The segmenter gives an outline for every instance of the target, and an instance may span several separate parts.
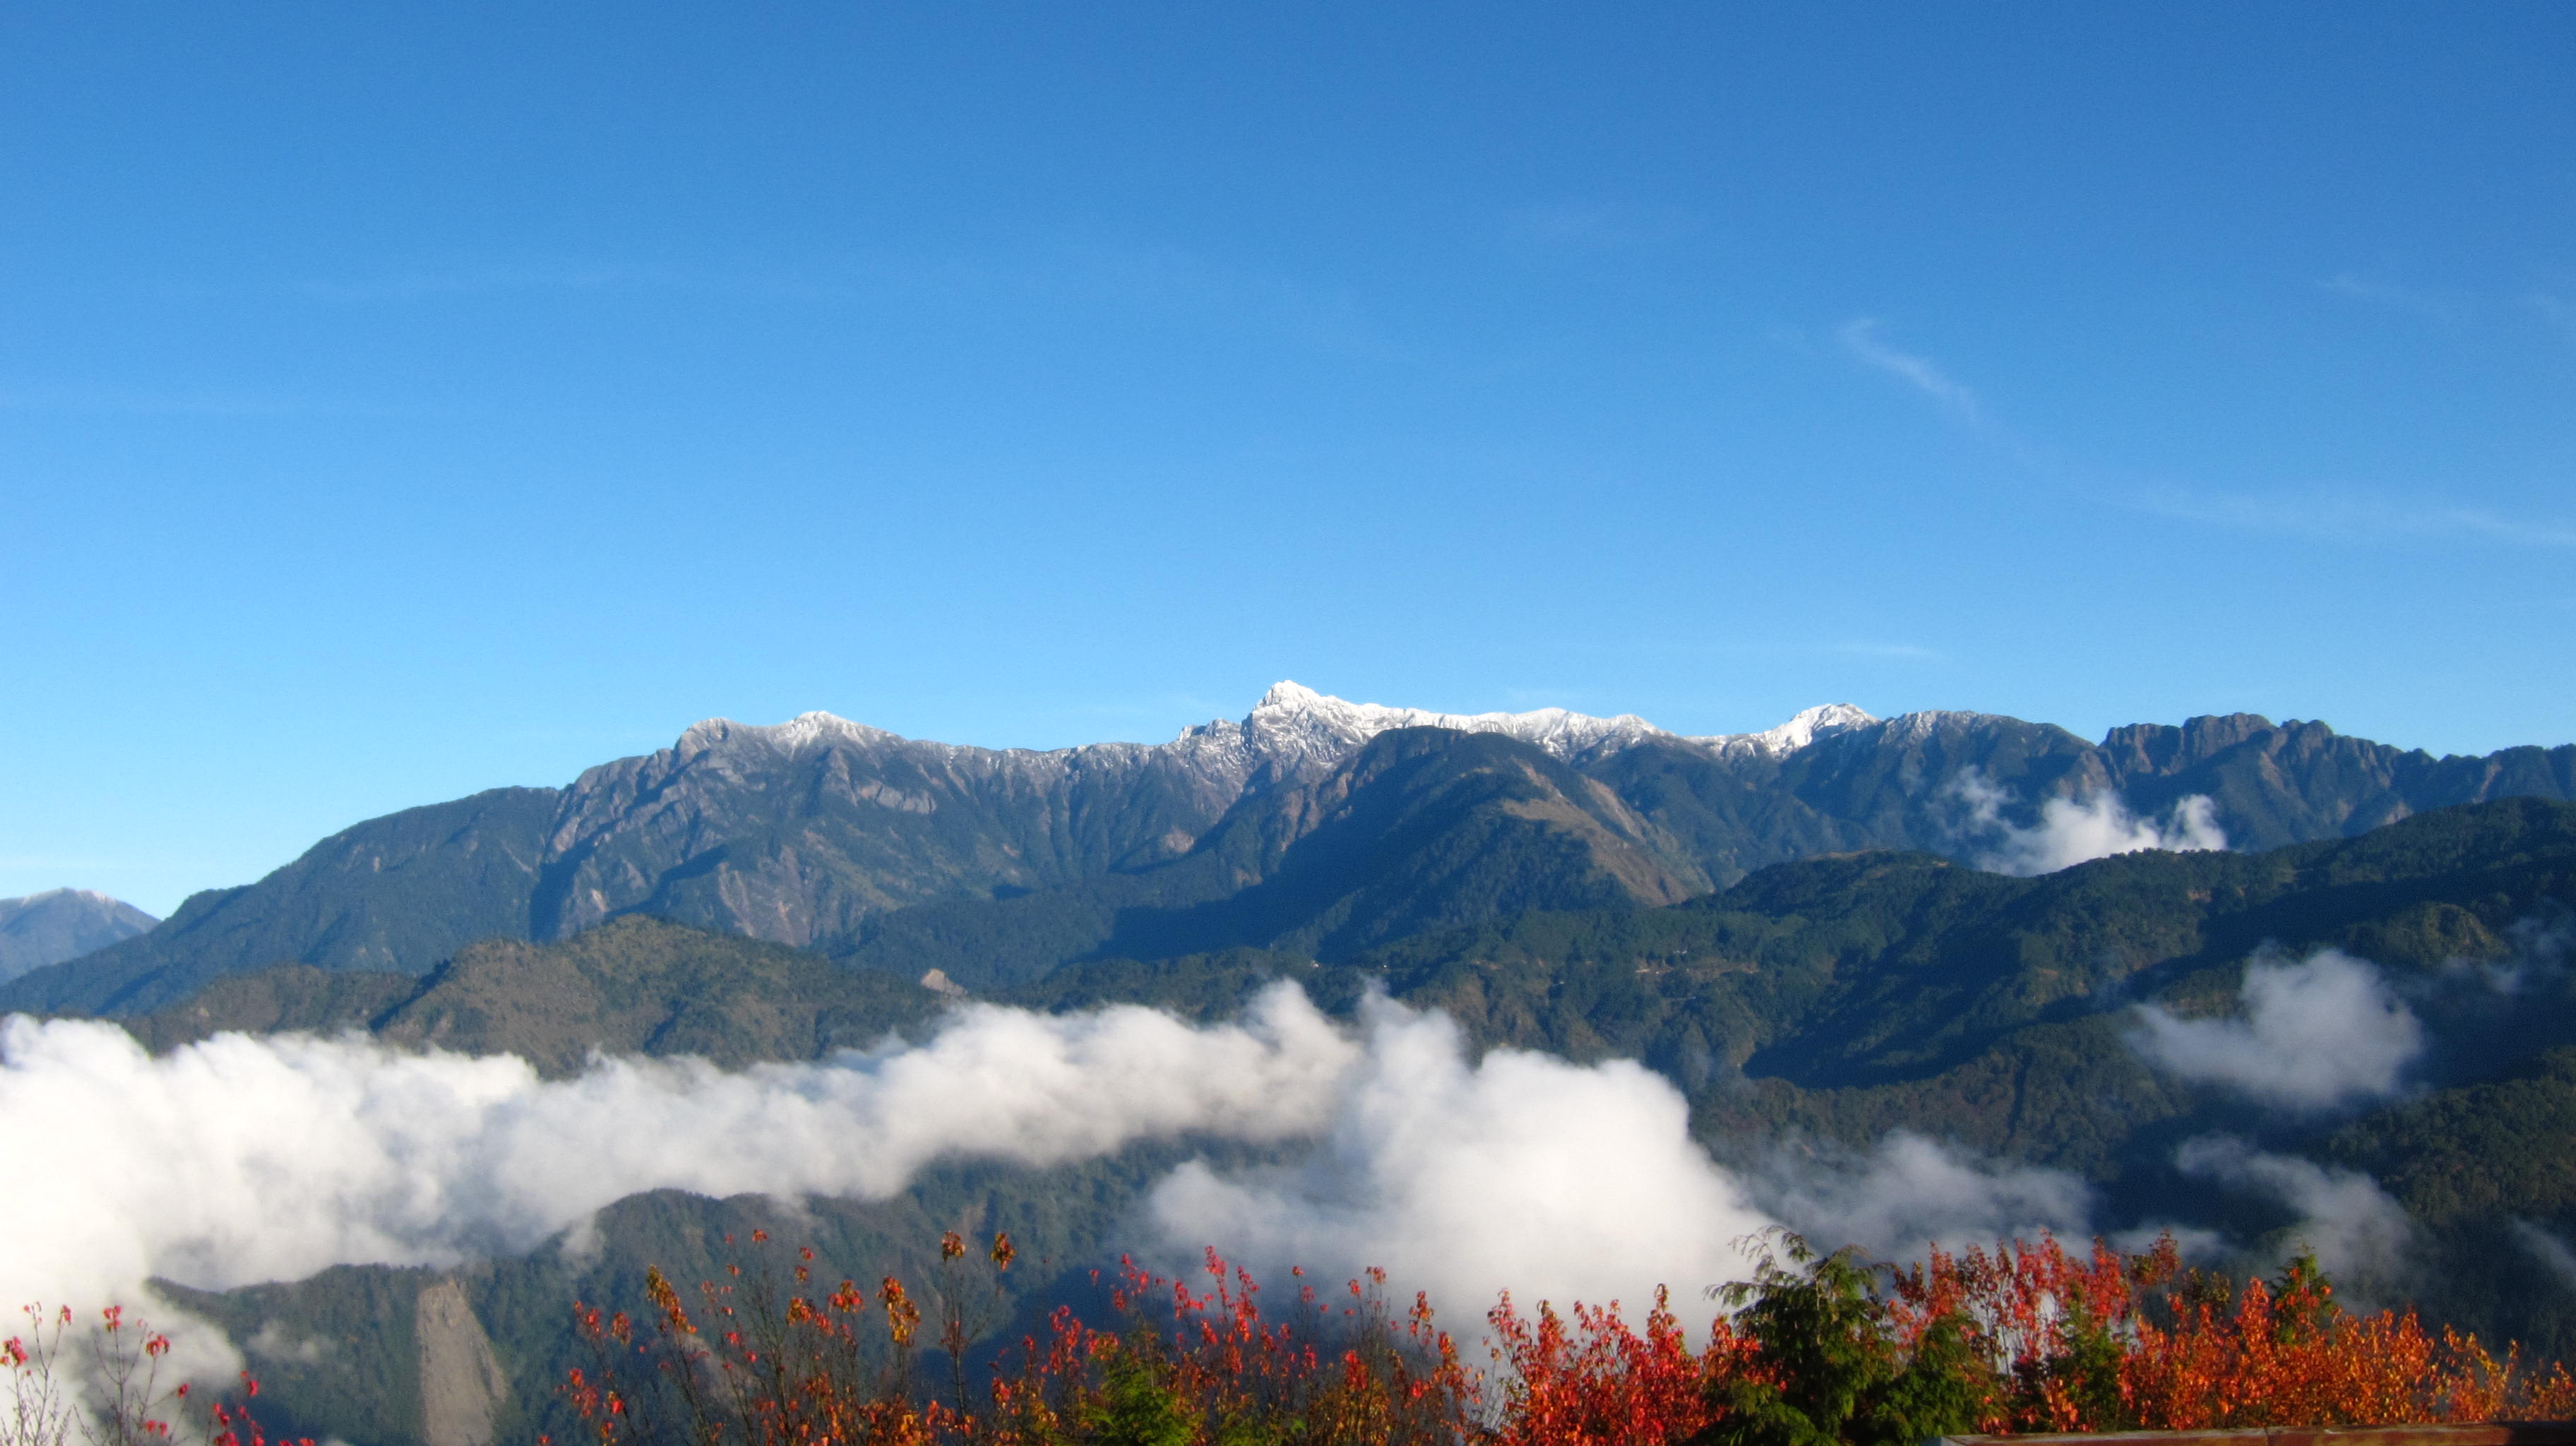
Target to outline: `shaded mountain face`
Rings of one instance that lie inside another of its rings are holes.
[[[10,980],[34,970],[69,960],[149,931],[160,920],[131,905],[98,892],[64,888],[19,898],[0,899],[0,981]]]
[[[536,868],[558,795],[551,789],[502,789],[370,820],[326,839],[255,885],[193,895],[154,930],[62,965],[34,972],[0,989],[0,1008],[101,1010],[151,1007],[184,997],[217,976],[293,960],[332,970],[375,969],[423,973],[470,941],[496,935],[526,937]]]
[[[2203,794],[2232,844],[2253,849],[2347,835],[2430,808],[2503,796],[2576,797],[2576,746],[2443,759],[2245,714],[2118,729],[2098,745],[2051,726],[1974,713],[1918,713],[1880,721],[1849,707],[1814,709],[1767,733],[1687,739],[1638,720],[1544,712],[1463,716],[1346,703],[1282,683],[1241,722],[1213,721],[1162,745],[1104,744],[1042,753],[918,742],[818,713],[772,727],[704,722],[663,751],[592,768],[566,789],[503,789],[358,824],[255,885],[196,896],[153,932],[0,988],[0,1008],[133,1012],[180,999],[215,976],[282,962],[422,974],[477,938],[561,939],[610,917],[645,913],[878,965],[912,977],[933,966],[974,985],[1025,979],[1073,960],[1245,946],[1299,948],[1333,958],[1405,932],[1535,907],[1661,902],[1791,859],[1877,847],[1977,858],[2001,825],[2031,826],[2045,800],[2120,792],[2142,814]],[[2002,791],[2001,818],[1981,822],[1959,786],[1971,772]]]
[[[892,913],[862,929],[850,962],[912,975],[931,967],[978,991],[1020,986],[1078,958],[1162,958],[1239,946],[1337,959],[1389,938],[1524,910],[1660,905],[1704,891],[1708,881],[1683,852],[1600,783],[1517,739],[1412,727],[1378,735],[1320,779],[1259,794],[1226,814],[1189,855],[1165,865],[1001,900],[967,900]]]

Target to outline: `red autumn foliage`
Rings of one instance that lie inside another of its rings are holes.
[[[1399,1313],[1385,1303],[1379,1271],[1326,1299],[1304,1282],[1286,1314],[1268,1310],[1255,1279],[1210,1252],[1197,1285],[1125,1266],[1111,1293],[1119,1323],[1095,1328],[1063,1308],[997,1366],[980,1403],[965,1399],[962,1363],[975,1336],[974,1288],[950,1272],[970,1254],[954,1234],[942,1239],[938,1345],[949,1358],[953,1401],[923,1400],[915,1363],[923,1311],[901,1281],[816,1287],[805,1251],[782,1298],[760,1268],[701,1285],[693,1307],[656,1271],[647,1326],[579,1307],[599,1364],[573,1375],[565,1394],[605,1445],[888,1446],[1399,1446],[1559,1446],[1897,1439],[1947,1410],[1937,1430],[2017,1432],[2538,1419],[2576,1415],[2576,1381],[2555,1364],[2537,1372],[2454,1331],[2431,1336],[2411,1313],[2345,1314],[2311,1261],[2296,1262],[2278,1281],[2233,1283],[2183,1269],[2171,1240],[2133,1254],[2100,1243],[2078,1256],[2050,1238],[1946,1253],[1905,1269],[1813,1255],[1789,1236],[1790,1267],[1772,1266],[1693,1348],[1662,1290],[1638,1327],[1614,1303],[1522,1314],[1507,1293],[1487,1316],[1493,1371],[1470,1369],[1422,1296]],[[1849,1336],[1835,1344],[1782,1336],[1782,1321]],[[1844,1415],[1822,1422],[1798,1413],[1822,1399],[1843,1402]],[[985,1257],[996,1287],[1011,1250],[1000,1236]],[[1806,1381],[1821,1361],[1857,1373],[1851,1381]]]
[[[2088,1257],[2076,1257],[2048,1237],[1954,1256],[1936,1250],[1924,1265],[1892,1274],[1891,1320],[1907,1339],[1944,1315],[1966,1319],[1999,1388],[1979,1426],[1989,1432],[2379,1425],[2564,1418],[2576,1409],[2576,1383],[2560,1365],[2526,1370],[2513,1346],[2499,1359],[2475,1338],[2449,1329],[2432,1336],[2411,1310],[2348,1315],[2310,1257],[2294,1260],[2276,1282],[2232,1282],[2183,1269],[2170,1238],[2134,1255],[2096,1241]]]
[[[1535,1322],[1520,1318],[1507,1291],[1488,1317],[1502,1374],[1500,1408],[1490,1419],[1486,1432],[1497,1446],[1576,1446],[1580,1443],[1685,1441],[1698,1434],[1713,1419],[1706,1382],[1743,1369],[1747,1345],[1719,1320],[1704,1351],[1692,1353],[1663,1288],[1658,1289],[1641,1336],[1623,1321],[1617,1301],[1603,1307],[1572,1306],[1572,1324],[1542,1301]]]
[[[648,1272],[645,1323],[583,1304],[576,1318],[597,1359],[569,1376],[564,1396],[603,1446],[1574,1446],[1769,1446],[1826,1441],[1882,1446],[1938,1431],[2041,1432],[2406,1424],[2576,1417],[2576,1378],[2402,1312],[2346,1313],[2311,1259],[2296,1260],[2275,1280],[2234,1281],[2184,1269],[2170,1239],[2134,1254],[2099,1243],[2076,1255],[2045,1235],[1890,1268],[1844,1253],[1818,1259],[1792,1235],[1774,1241],[1788,1253],[1735,1293],[1694,1350],[1663,1290],[1635,1326],[1615,1303],[1522,1313],[1507,1293],[1486,1316],[1493,1370],[1470,1369],[1423,1295],[1395,1310],[1376,1270],[1326,1297],[1302,1280],[1286,1312],[1270,1310],[1254,1277],[1209,1252],[1199,1279],[1165,1279],[1127,1261],[1110,1291],[1117,1322],[1096,1328],[1065,1308],[1002,1357],[979,1400],[969,1400],[964,1361],[1004,1302],[998,1286],[1016,1256],[1006,1236],[975,1252],[953,1233],[943,1238],[928,1311],[901,1279],[818,1281],[809,1249],[774,1279],[765,1235],[753,1236],[754,1260],[684,1295],[657,1270]],[[241,1401],[209,1404],[159,1382],[170,1339],[113,1307],[76,1337],[71,1312],[28,1309],[30,1328],[0,1344],[12,1415],[0,1420],[0,1446],[167,1446],[185,1434],[212,1446],[273,1446],[247,1408],[258,1386],[245,1374]],[[926,1342],[949,1356],[944,1402],[917,1367]],[[76,1371],[92,1383],[87,1420],[60,1387]]]

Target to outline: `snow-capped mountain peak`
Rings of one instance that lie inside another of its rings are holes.
[[[685,730],[675,747],[681,757],[721,756],[730,768],[837,744],[930,750],[956,760],[985,757],[997,766],[1055,769],[1080,765],[1077,760],[1163,755],[1223,793],[1340,762],[1382,732],[1415,726],[1500,734],[1534,745],[1562,761],[1601,755],[1652,740],[1684,741],[1727,757],[1786,755],[1832,733],[1879,721],[1856,707],[1839,703],[1808,709],[1762,732],[1685,739],[1630,713],[1603,718],[1554,707],[1526,711],[1459,714],[1341,699],[1287,679],[1271,685],[1245,717],[1190,727],[1159,749],[1131,744],[1098,744],[1039,752],[977,749],[914,741],[819,710],[768,726],[711,717]]]
[[[1855,706],[1847,704],[1831,704],[1808,708],[1770,729],[1752,733],[1703,736],[1689,739],[1724,756],[1755,754],[1777,757],[1805,748],[1823,736],[1881,721]]]
[[[724,745],[761,745],[782,753],[793,753],[814,743],[841,740],[866,743],[896,740],[897,735],[817,709],[775,725],[745,724],[721,717],[702,720],[683,732],[676,746],[684,753],[703,751]]]
[[[1289,765],[1336,761],[1379,733],[1399,728],[1424,727],[1504,734],[1535,745],[1562,759],[1606,746],[1623,747],[1646,738],[1672,735],[1633,715],[1600,718],[1555,707],[1520,713],[1495,712],[1462,715],[1369,703],[1353,703],[1284,679],[1269,689],[1242,724],[1248,746],[1271,762]]]

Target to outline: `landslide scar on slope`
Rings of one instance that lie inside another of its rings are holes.
[[[494,1446],[496,1414],[509,1395],[509,1383],[458,1282],[444,1278],[422,1288],[416,1303],[416,1333],[420,1354],[421,1439],[425,1446]]]

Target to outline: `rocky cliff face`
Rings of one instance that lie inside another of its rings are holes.
[[[2431,755],[2337,734],[2322,721],[2272,723],[2257,714],[2195,718],[2181,726],[2135,725],[2113,730],[2097,751],[2103,779],[2144,808],[2161,808],[2191,793],[2211,796],[2230,838],[2240,848],[2267,848],[2311,839],[2354,835],[2432,809],[2505,797],[2576,798],[2576,747],[2518,747],[2480,757]]]
[[[1328,950],[1503,909],[1656,901],[1727,884],[1773,862],[1868,848],[1916,848],[1972,859],[1987,841],[1959,785],[1970,772],[2003,792],[2002,824],[2031,825],[2044,799],[2119,791],[2142,813],[2205,794],[2232,844],[2255,848],[2350,835],[2427,808],[2513,795],[2576,797],[2576,746],[2444,759],[2243,713],[2116,729],[2098,745],[2051,726],[1980,713],[1926,712],[1879,720],[1846,705],[1811,710],[1766,733],[1687,739],[1630,716],[1595,718],[1562,711],[1458,716],[1346,702],[1283,682],[1240,721],[1211,721],[1161,745],[1110,743],[1054,751],[992,750],[913,740],[816,712],[773,727],[709,720],[657,753],[594,767],[564,789],[506,789],[373,820],[334,836],[255,886],[197,896],[153,932],[0,988],[0,1007],[136,1011],[184,997],[212,977],[294,960],[330,968],[427,972],[475,938],[561,939],[617,915],[641,913],[883,964],[916,979],[929,966],[966,980],[1006,955],[1011,978],[1090,951],[1248,943]]]

